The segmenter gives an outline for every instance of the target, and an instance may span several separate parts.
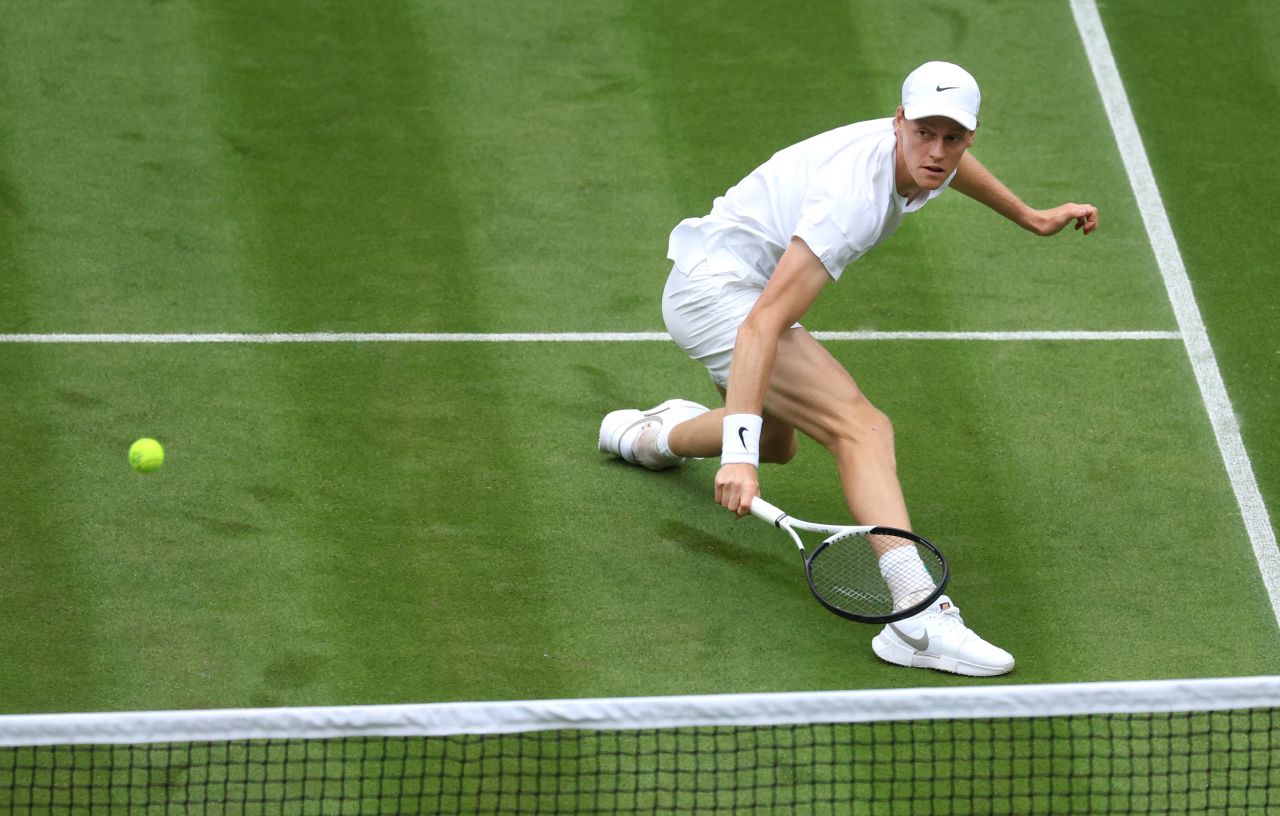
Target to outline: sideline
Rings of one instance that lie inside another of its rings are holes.
[[[1071,0],[1072,11],[1164,282],[1227,471],[1279,626],[1280,624],[1280,551],[1218,366],[1130,106],[1096,5],[1095,0]]]

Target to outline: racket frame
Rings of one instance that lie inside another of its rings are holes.
[[[944,593],[949,577],[949,566],[944,556],[933,543],[911,531],[877,525],[833,525],[816,523],[793,517],[756,495],[750,507],[752,515],[786,532],[797,546],[805,565],[806,579],[813,595],[826,609],[843,618],[862,623],[891,623],[916,615],[931,605]],[[942,574],[935,582],[937,586],[925,599],[907,608],[884,615],[864,615],[844,609],[825,598],[815,585],[812,574],[812,565],[817,556],[832,543],[850,536],[864,537],[878,534],[889,535],[909,540],[933,554],[941,566]],[[797,530],[830,534],[810,554]]]

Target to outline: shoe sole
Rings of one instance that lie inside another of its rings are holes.
[[[996,676],[1006,674],[1013,670],[1013,666],[985,666],[962,661],[952,658],[919,653],[904,644],[895,643],[881,634],[873,638],[872,643],[873,652],[883,661],[896,665],[914,668],[927,668],[967,676]]]

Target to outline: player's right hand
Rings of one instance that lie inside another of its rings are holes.
[[[740,517],[749,514],[751,501],[760,494],[757,467],[747,463],[724,464],[717,473],[715,481],[715,495],[717,503]]]

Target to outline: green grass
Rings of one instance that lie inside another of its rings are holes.
[[[901,671],[868,658],[869,629],[842,622],[811,601],[791,546],[762,524],[735,521],[709,506],[713,460],[659,476],[606,460],[591,449],[597,417],[632,388],[613,373],[623,368],[698,397],[711,387],[667,345],[380,345],[376,346],[9,348],[0,357],[16,398],[9,427],[25,444],[5,456],[27,479],[9,489],[30,512],[14,528],[15,586],[0,603],[22,625],[6,631],[0,679],[23,709],[173,708],[774,690],[953,683],[948,676]],[[1251,643],[1275,642],[1276,632],[1204,422],[1178,407],[1195,402],[1187,376],[1145,380],[1141,372],[1181,367],[1181,345],[850,343],[834,347],[897,420],[904,483],[918,526],[946,542],[955,570],[952,594],[985,634],[1019,656],[1018,683],[1274,672],[1274,650],[1247,650],[1216,636],[1225,618]],[[763,472],[771,497],[801,516],[831,515],[840,500],[832,464],[808,442],[795,465]],[[154,433],[169,446],[164,470],[141,477],[123,463],[135,428]],[[1209,574],[1215,581],[1185,581],[1175,603],[1153,603],[1149,588],[1176,576]],[[1176,509],[1186,496],[1212,486],[1195,514]],[[74,661],[92,668],[93,683],[57,669]]]
[[[945,196],[831,288],[805,322],[813,329],[1171,329],[1176,326],[1066,5],[943,2],[905,14],[895,2],[806,6],[804,13],[740,4],[243,3],[48,3],[34,13],[0,1],[0,332],[658,330],[666,234],[780,146],[849,120],[891,114],[902,75],[928,57],[955,59],[974,70],[986,94],[976,154],[1032,203],[1090,199],[1104,212],[1097,235],[1034,239],[958,195]],[[720,513],[711,502],[713,460],[659,476],[606,460],[593,449],[599,417],[615,407],[715,396],[700,369],[669,344],[114,346],[0,345],[7,422],[0,429],[7,585],[0,602],[0,710],[11,712],[327,704],[942,685],[973,681],[879,664],[866,645],[873,632],[830,616],[809,598],[793,551],[773,530]],[[943,543],[955,569],[953,595],[974,627],[1018,656],[1015,683],[1278,673],[1277,629],[1181,342],[1133,343],[844,343],[831,346],[897,426],[902,476],[916,525]],[[1105,19],[1265,494],[1276,505],[1275,354],[1268,189],[1223,183],[1255,126],[1266,132],[1273,86],[1251,86],[1248,118],[1222,128],[1221,101],[1251,80],[1249,49],[1181,50],[1177,83],[1160,67],[1181,17],[1106,7]],[[843,516],[831,461],[807,441],[794,465],[763,471],[769,496],[803,517]],[[1255,4],[1199,21],[1217,43],[1280,25],[1269,7]],[[142,477],[125,466],[128,443],[146,434],[167,445],[165,469]],[[1166,113],[1192,93],[1176,129]]]
[[[1253,194],[1280,184],[1280,165],[1258,156],[1256,136],[1280,128],[1280,62],[1271,45],[1280,34],[1280,15],[1270,3],[1251,1],[1216,10],[1181,0],[1139,13],[1137,7],[1107,4],[1102,11],[1150,158],[1255,471],[1273,520],[1280,503],[1280,413],[1275,407],[1280,391],[1280,300],[1275,297],[1277,274],[1274,259],[1280,247],[1276,232],[1268,226],[1277,218],[1277,206],[1270,196]],[[1197,31],[1194,49],[1165,49],[1166,38],[1185,31]]]

